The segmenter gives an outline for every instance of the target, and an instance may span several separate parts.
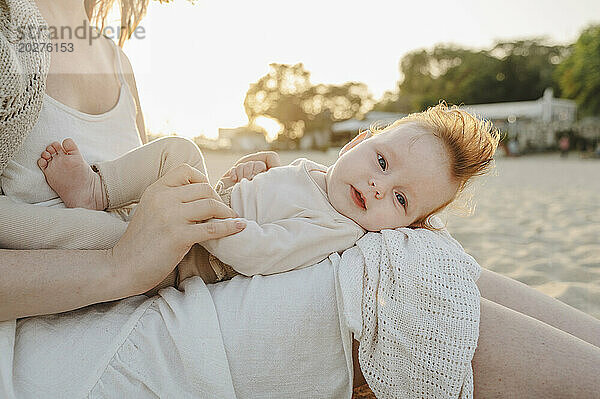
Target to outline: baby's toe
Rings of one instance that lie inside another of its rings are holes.
[[[63,148],[59,142],[54,142],[50,145],[54,150],[56,152],[51,155],[59,154],[59,155],[64,153],[64,152]]]
[[[46,150],[42,152],[41,157],[42,158],[47,161],[50,161],[52,157],[52,155]]]
[[[46,159],[42,158],[39,158],[37,162],[39,168],[43,171],[45,170],[48,165],[48,163]]]
[[[57,154],[57,151],[53,145],[55,143],[52,143],[46,147],[46,151],[52,156],[53,156]]]
[[[62,148],[64,148],[64,151],[69,154],[78,152],[79,151],[77,146],[75,143],[71,138],[66,138],[62,143]]]

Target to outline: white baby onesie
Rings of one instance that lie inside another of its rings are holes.
[[[358,224],[337,212],[329,202],[326,194],[317,184],[309,174],[310,170],[327,171],[326,167],[301,157],[287,166],[276,167],[254,177],[251,181],[244,179],[233,187],[231,194],[231,207],[247,225],[243,232],[222,238],[201,243],[208,251],[240,273],[249,276],[259,274],[272,274],[301,268],[315,264],[326,258],[332,253],[342,251],[352,246],[365,232]]]

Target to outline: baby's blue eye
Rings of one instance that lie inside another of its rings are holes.
[[[400,204],[404,207],[406,207],[406,201],[403,195],[399,193],[396,193],[396,198]]]
[[[381,166],[382,170],[384,170],[385,171],[387,167],[387,164],[384,158],[379,154],[377,154],[377,158],[380,166]]]

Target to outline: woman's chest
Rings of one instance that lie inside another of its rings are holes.
[[[36,164],[45,148],[54,141],[61,142],[68,137],[73,138],[78,145],[86,161],[90,163],[113,159],[136,147],[141,144],[135,123],[135,113],[128,109],[134,106],[119,102],[110,112],[100,115],[87,115],[70,108],[46,96],[37,123],[8,164],[0,178],[0,186],[3,193],[20,202],[52,206],[61,204],[60,198],[47,184],[43,174]]]
[[[87,114],[98,115],[105,113],[114,107],[119,100],[120,84],[118,78],[112,70],[101,73],[93,71],[70,70],[65,73],[49,73],[46,83],[46,94],[61,103]]]
[[[114,106],[118,99],[120,83],[118,74],[120,69],[118,50],[110,40],[100,36],[94,30],[85,31],[87,38],[80,35],[67,35],[67,32],[58,32],[50,38],[57,51],[52,52],[50,66],[46,82],[46,93],[51,97],[70,107],[85,113],[97,115],[106,112]],[[61,20],[61,16],[46,12],[50,26],[68,26],[68,21]],[[91,35],[98,35],[90,38]]]

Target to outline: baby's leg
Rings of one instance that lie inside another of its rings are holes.
[[[139,201],[146,188],[172,169],[184,163],[188,164],[203,172],[206,170],[203,157],[196,144],[185,138],[171,136],[156,140],[141,147],[137,148],[114,160],[98,163],[94,165],[100,176],[106,192],[108,201],[108,209],[118,208]]]
[[[194,244],[190,250],[179,264],[178,267],[179,271],[177,284],[189,277],[196,276],[201,277],[206,284],[213,283],[219,281],[214,271],[209,262],[209,253],[205,248],[198,244]]]
[[[66,138],[62,144],[55,142],[49,145],[38,160],[38,165],[44,174],[49,185],[61,198],[68,208],[83,208],[95,210],[104,210],[107,206],[107,200],[102,188],[101,180],[97,173],[94,173],[82,156],[78,148],[72,139]]]
[[[177,288],[180,282],[188,278],[188,277],[197,276],[201,277],[206,284],[218,282],[218,279],[213,269],[209,263],[209,254],[207,250],[198,244],[194,244],[182,260],[174,271],[155,287],[144,293],[145,295],[152,296],[156,295],[160,289],[172,286],[173,287]]]

